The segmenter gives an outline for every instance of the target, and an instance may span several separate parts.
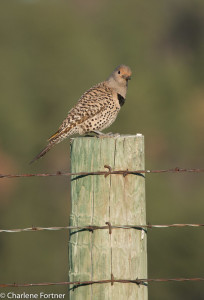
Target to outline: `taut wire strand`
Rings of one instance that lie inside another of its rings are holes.
[[[85,230],[90,231],[108,229],[110,232],[110,226],[108,225],[100,226],[92,225],[89,225],[85,226],[71,226],[51,227],[38,227],[34,226],[26,228],[18,229],[0,229],[0,233],[4,233],[2,232],[9,233],[27,232],[36,231],[49,231],[70,230]],[[172,228],[193,227],[204,227],[204,224],[192,224],[188,223],[190,224],[163,224],[153,225],[149,224],[139,225],[111,225],[111,230],[114,229],[129,229],[144,230],[145,232],[145,228]]]
[[[24,283],[20,284],[16,283],[4,284],[0,284],[0,287],[25,287],[40,286],[44,286],[65,285],[74,285],[74,289],[80,286],[84,285],[101,284],[117,282],[118,283],[133,283],[139,285],[147,285],[148,283],[155,282],[173,282],[198,281],[204,281],[204,278],[198,277],[194,278],[161,278],[141,279],[136,279],[132,280],[128,279],[117,279],[113,278],[106,280],[85,281],[80,281],[66,282],[68,281],[62,282],[52,282],[32,283]]]
[[[126,176],[131,174],[134,175],[143,174],[148,173],[146,174],[157,173],[183,173],[187,172],[194,173],[200,173],[204,172],[204,169],[199,169],[193,168],[187,169],[189,168],[180,168],[176,167],[171,169],[151,170],[114,170],[109,166],[107,165],[103,166],[109,170],[107,171],[86,172],[80,172],[74,173],[58,171],[54,173],[48,173],[28,174],[0,174],[0,178],[10,178],[31,177],[43,177],[64,176],[78,176],[99,175],[105,175],[106,177],[109,175],[121,175]]]

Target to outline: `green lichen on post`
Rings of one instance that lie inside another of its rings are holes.
[[[115,279],[126,279],[147,278],[147,260],[146,237],[144,231],[133,229],[113,229],[111,234],[106,230],[95,230],[93,233],[88,231],[71,231],[69,246],[69,281],[85,281],[110,279],[112,273]],[[106,177],[102,175],[91,175],[82,177],[72,176],[71,180],[71,205],[70,226],[82,226],[93,225],[104,226],[107,221],[114,225],[146,224],[145,192],[145,181],[144,177],[136,175],[110,175]],[[114,170],[135,170],[144,169],[144,137],[140,135],[128,136],[96,138],[92,137],[80,137],[72,140],[71,149],[71,172],[80,172],[105,171],[104,165],[109,165]],[[114,285],[109,284],[98,284],[81,286],[70,292],[70,299],[81,299],[85,300],[96,299],[107,300],[122,299],[147,300],[147,287],[134,284],[114,283]]]

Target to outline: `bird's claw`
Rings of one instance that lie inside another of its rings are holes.
[[[106,134],[99,131],[93,131],[89,133],[91,133],[96,134],[94,135],[98,138],[111,137],[118,137],[121,135],[118,133],[111,133],[113,132],[106,133]],[[88,136],[90,136],[89,134]]]

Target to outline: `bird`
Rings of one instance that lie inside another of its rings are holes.
[[[128,84],[128,82],[131,78],[132,73],[131,69],[126,65],[122,64],[117,67],[114,70],[106,80],[92,87],[82,95],[75,106],[71,109],[59,128],[48,140],[48,145],[29,163],[32,163],[42,157],[54,146],[69,136],[76,134],[82,135],[86,134],[93,133],[99,136],[105,135],[101,131],[110,126],[115,120],[121,108],[125,102]]]

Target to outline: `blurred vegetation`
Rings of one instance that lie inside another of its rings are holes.
[[[42,160],[31,166],[27,164],[45,145],[47,138],[56,130],[67,113],[84,91],[94,84],[104,80],[117,65],[123,63],[132,67],[133,75],[128,89],[127,101],[118,118],[110,130],[115,132],[134,134],[139,132],[145,134],[146,146],[146,168],[197,167],[203,168],[204,141],[203,137],[204,127],[204,4],[203,0],[185,1],[168,0],[140,1],[77,0],[73,1],[45,0],[40,1],[24,0],[1,0],[0,7],[0,173],[45,172],[69,169],[69,140],[57,146]],[[30,178],[24,179],[0,180],[0,228],[21,228],[33,226],[66,226],[68,222],[70,184],[68,178]],[[37,233],[0,234],[0,283],[19,282],[66,281],[68,276],[67,255],[68,232],[35,232]],[[203,223],[204,197],[203,175],[193,174],[146,175],[147,199],[147,221],[153,224],[172,223]],[[203,253],[204,249],[203,229],[157,229],[148,231],[148,261],[150,278],[167,277],[204,277]],[[157,283],[149,285],[149,299],[166,300],[189,299],[204,299],[203,283],[193,283]],[[68,287],[58,287],[27,288],[25,292],[66,292]],[[22,292],[26,289],[17,289]]]

